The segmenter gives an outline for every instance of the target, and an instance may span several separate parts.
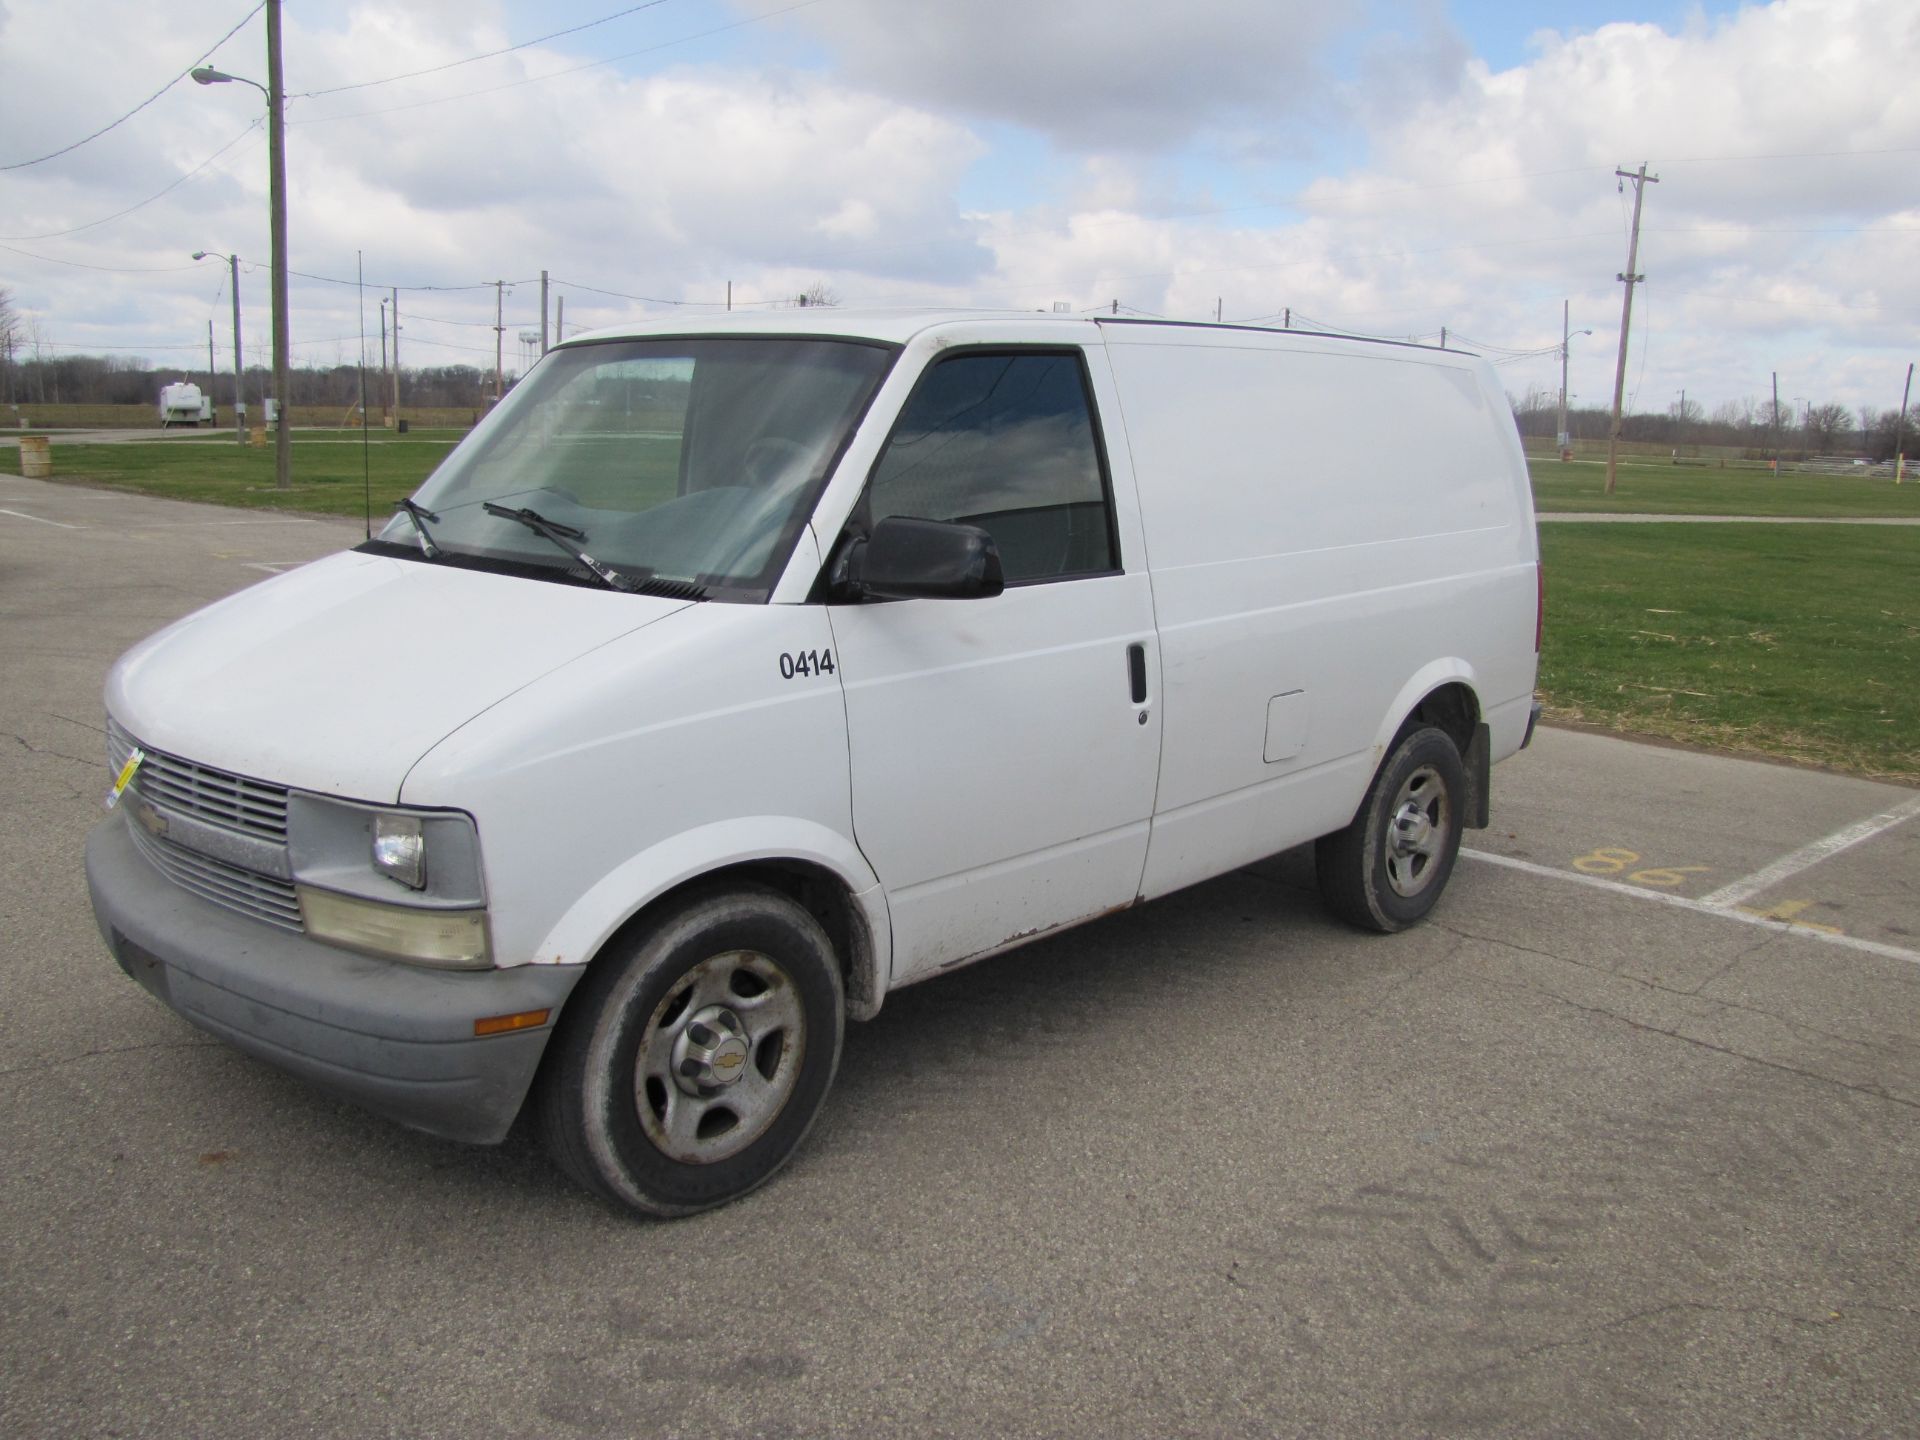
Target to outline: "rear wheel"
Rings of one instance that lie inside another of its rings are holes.
[[[741,885],[694,896],[672,908],[622,950],[602,957],[582,982],[563,1015],[538,1104],[545,1140],[557,1163],[584,1186],[639,1212],[659,1216],[684,1215],[732,1201],[764,1182],[792,1155],[814,1122],[837,1067],[843,1031],[842,984],[831,943],[812,916],[785,895],[759,885]]]
[[[1323,899],[1337,916],[1359,927],[1384,932],[1400,931],[1425,917],[1437,901],[1453,868],[1461,839],[1466,784],[1464,767],[1454,741],[1443,731],[1428,726],[1405,735],[1376,774],[1357,815],[1345,829],[1321,838],[1316,845],[1317,878]]]

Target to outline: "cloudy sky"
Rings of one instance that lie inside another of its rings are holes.
[[[1571,303],[1575,403],[1609,403],[1632,194],[1614,171],[1650,165],[1627,389],[1641,412],[1762,396],[1778,370],[1781,398],[1893,406],[1920,343],[1920,5],[1911,0],[1787,0],[1745,5],[1644,0],[1357,0],[660,0],[638,7],[615,0],[287,0],[285,25],[292,270],[292,302],[295,363],[352,362],[361,341],[352,279],[362,257],[369,331],[378,334],[377,292],[399,285],[406,362],[492,364],[493,280],[506,280],[507,366],[538,319],[540,271],[551,272],[571,330],[685,307],[778,303],[819,282],[847,304],[1105,308],[1180,318],[1258,319],[1371,334],[1455,340],[1501,361],[1510,392],[1557,389],[1562,299]],[[249,360],[268,355],[266,149],[259,92],[176,79],[198,62],[264,81],[265,17],[241,0],[0,0],[0,279],[42,344],[204,369],[209,318],[223,368],[231,363],[226,266],[191,252],[237,253]],[[27,164],[107,126],[159,91],[132,119],[54,158]]]

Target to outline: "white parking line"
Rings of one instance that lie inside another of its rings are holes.
[[[6,515],[53,527],[74,530],[82,529],[88,527],[54,521],[8,509],[0,509],[0,515]]]
[[[1700,903],[1716,909],[1735,906],[1780,882],[1832,856],[1920,814],[1920,795],[1909,801],[1817,840],[1753,873],[1701,898]]]
[[[1532,875],[1568,882],[1692,912],[1764,928],[1781,933],[1920,965],[1920,951],[1818,929],[1692,898],[1571,871],[1562,870],[1498,854],[1462,847],[1459,853],[1465,857]]]

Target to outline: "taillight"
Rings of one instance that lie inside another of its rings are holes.
[[[1536,562],[1537,593],[1535,647],[1537,656],[1541,651],[1544,626],[1545,594],[1545,585],[1544,566]]]

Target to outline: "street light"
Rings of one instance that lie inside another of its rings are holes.
[[[287,228],[285,191],[284,93],[281,60],[281,0],[265,0],[268,61],[268,85],[205,66],[190,71],[192,80],[202,85],[239,82],[261,90],[267,101],[269,116],[269,191],[272,261],[272,343],[275,398],[280,411],[275,428],[275,478],[277,489],[290,489],[289,339],[288,330]]]
[[[246,440],[244,419],[243,376],[241,341],[242,337],[238,283],[237,256],[231,253],[226,257],[230,266],[235,380],[234,404],[236,439],[243,446]],[[192,253],[192,258],[197,261],[207,258],[210,252],[199,250]]]
[[[1563,301],[1562,379],[1557,447],[1563,460],[1570,456],[1570,436],[1568,430],[1568,363],[1570,340],[1574,334],[1592,336],[1591,328],[1576,332],[1568,332],[1568,302]]]

